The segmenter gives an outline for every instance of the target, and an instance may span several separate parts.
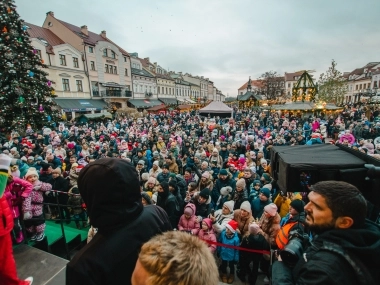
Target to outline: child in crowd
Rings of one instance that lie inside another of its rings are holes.
[[[37,170],[34,168],[29,168],[29,169],[24,178],[33,185],[33,190],[30,194],[25,200],[25,209],[24,216],[26,231],[31,234],[30,240],[35,241],[42,241],[46,235],[44,233],[46,224],[45,223],[45,219],[43,213],[43,193],[48,194],[52,188],[51,184],[39,181],[39,176]],[[29,219],[33,218],[33,220]]]
[[[254,180],[252,184],[251,183],[251,187],[248,200],[249,200],[250,203],[259,196],[260,190],[262,187],[261,181],[259,180]]]
[[[263,255],[262,253],[259,253],[242,251],[240,253],[239,265],[239,269],[237,275],[242,282],[246,282],[246,275],[248,275],[248,280],[249,284],[256,284],[258,273],[259,265]],[[265,250],[269,251],[269,245],[265,238],[261,233],[259,224],[254,222],[249,225],[249,234],[242,238],[241,247],[256,250]],[[250,265],[252,261],[252,270]]]
[[[80,222],[81,220],[83,228],[87,228],[87,224],[86,221],[87,217],[86,213],[83,208],[83,204],[84,202],[79,193],[78,187],[74,186],[69,191],[68,205],[71,207],[76,226],[79,229],[81,229]]]
[[[203,240],[207,242],[207,241],[216,242],[216,236],[214,232],[212,227],[212,223],[211,219],[207,218],[206,218],[202,220],[202,226],[198,234],[198,237]],[[214,253],[216,249],[216,245],[215,244],[207,243],[208,247],[212,254],[213,253]]]
[[[193,203],[189,203],[185,206],[184,213],[181,217],[178,224],[178,230],[181,231],[185,231],[190,233],[194,235],[197,235],[200,229],[200,225],[195,214],[196,212],[196,207]]]
[[[220,266],[221,276],[221,281],[224,283],[232,284],[234,280],[235,269],[235,265],[239,260],[239,250],[225,247],[219,247],[218,245],[217,251],[218,249],[218,254],[222,262]],[[221,234],[219,238],[219,242],[228,245],[239,246],[240,242],[236,230],[239,224],[235,220],[231,220],[226,226],[226,228]],[[227,265],[229,268],[229,275],[227,275]]]
[[[77,185],[77,181],[79,174],[77,170],[78,166],[78,164],[77,163],[73,163],[71,166],[70,173],[69,171],[69,176],[70,186],[72,187]]]

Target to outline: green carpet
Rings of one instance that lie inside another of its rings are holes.
[[[61,226],[60,224],[57,224],[53,221],[46,221],[46,225],[45,234],[46,235],[48,240],[48,244],[50,245],[57,241],[58,239],[62,237],[62,233]],[[64,223],[64,229],[66,238],[66,242],[70,242],[72,240],[79,234],[81,235],[81,239],[82,241],[87,239],[88,228],[82,229],[76,229],[75,222],[72,222],[69,224]]]

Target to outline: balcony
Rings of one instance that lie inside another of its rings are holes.
[[[132,97],[132,91],[125,90],[125,97]]]
[[[100,97],[99,91],[92,91],[92,96],[95,97]]]
[[[123,97],[122,94],[123,94],[121,90],[104,90],[106,91],[101,91],[101,97]]]

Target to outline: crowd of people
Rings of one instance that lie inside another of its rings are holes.
[[[67,125],[61,123],[56,128],[45,127],[41,130],[33,130],[29,125],[24,135],[14,131],[8,138],[4,137],[1,142],[1,152],[12,159],[5,195],[14,218],[13,241],[19,244],[25,238],[20,224],[24,224],[29,239],[37,242],[44,239],[45,220],[46,214],[60,222],[64,221],[68,223],[74,220],[78,228],[90,226],[91,237],[97,230],[96,223],[90,219],[87,224],[87,208],[81,196],[82,191],[78,181],[82,171],[89,163],[107,158],[124,160],[136,170],[143,205],[156,204],[166,212],[172,228],[196,236],[207,242],[209,251],[218,256],[220,261],[219,270],[221,282],[232,284],[236,274],[242,281],[255,284],[260,270],[267,275],[268,282],[271,255],[264,253],[272,249],[281,249],[287,242],[288,234],[295,226],[303,228],[305,223],[305,205],[308,201],[307,193],[281,193],[271,175],[271,147],[283,145],[309,145],[325,143],[327,139],[332,143],[343,144],[379,159],[380,155],[380,122],[379,107],[369,111],[364,107],[346,107],[343,111],[330,116],[325,114],[300,118],[292,114],[268,113],[264,111],[235,110],[233,119],[202,117],[194,113],[156,114],[137,119],[126,117],[114,120]],[[255,253],[217,245],[217,243],[264,251]],[[50,203],[60,202],[61,207],[43,206],[44,201]],[[105,227],[113,228],[110,220],[101,220]],[[113,174],[109,173],[104,185],[113,179]],[[278,234],[285,226],[287,234]]]

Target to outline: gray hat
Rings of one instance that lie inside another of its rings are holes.
[[[138,163],[139,164],[145,165],[145,162],[143,160],[139,160]]]
[[[153,156],[159,156],[159,152],[158,151],[154,151],[153,154]]]

